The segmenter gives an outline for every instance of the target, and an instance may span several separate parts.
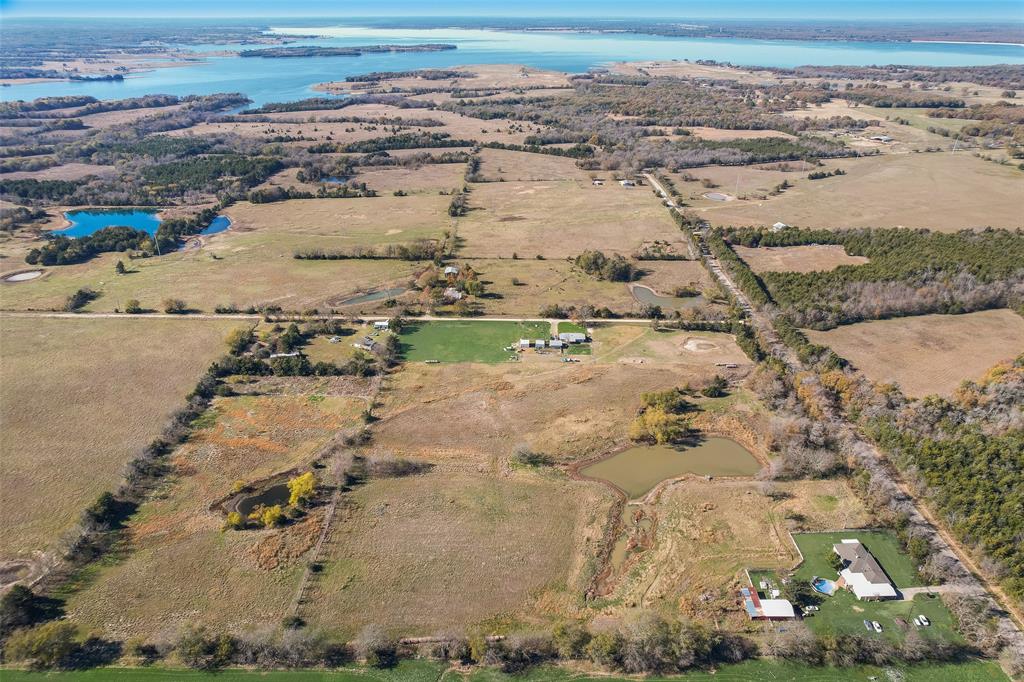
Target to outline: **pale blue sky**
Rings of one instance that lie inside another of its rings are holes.
[[[324,17],[364,16],[464,16],[617,18],[804,19],[908,21],[1024,21],[1024,0],[768,0],[680,1],[652,0],[643,3],[606,0],[522,0],[515,2],[484,0],[381,0],[371,3],[340,0],[160,0],[0,0],[0,10],[6,16],[93,16],[170,17],[233,16],[245,18],[295,16]]]

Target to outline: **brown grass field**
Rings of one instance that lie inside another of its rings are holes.
[[[599,249],[609,253],[630,254],[645,242],[656,240],[681,243],[680,231],[647,187],[623,188],[614,182],[600,187],[573,181],[551,182],[512,182],[475,184],[469,197],[470,213],[459,221],[458,234],[464,245],[459,253],[474,257],[511,257],[514,252],[522,258],[532,258],[538,255],[550,258],[563,258],[577,255],[585,249]]]
[[[0,535],[1,558],[8,559],[19,553],[50,549],[98,494],[118,484],[124,464],[163,429],[165,419],[180,406],[209,362],[224,352],[223,338],[238,322],[198,320],[78,319],[35,319],[4,317],[0,322],[0,344],[4,350],[0,370],[0,420],[4,424],[0,441],[0,512],[5,520]]]
[[[774,271],[783,272],[797,272],[801,273],[832,270],[841,265],[861,265],[870,261],[865,257],[848,255],[841,245],[806,245],[808,246],[751,248],[739,246],[732,247],[753,271],[758,273]]]
[[[306,554],[315,542],[322,519],[322,510],[315,510],[303,520],[284,529],[222,532],[223,515],[209,506],[229,493],[235,481],[251,482],[294,467],[304,466],[338,429],[357,425],[370,386],[364,381],[341,379],[298,379],[239,388],[258,394],[215,399],[211,422],[173,455],[174,473],[162,495],[146,503],[130,523],[131,545],[123,557],[103,567],[82,589],[70,597],[69,612],[78,622],[118,636],[173,637],[184,624],[197,621],[235,630],[280,622],[296,590]]]
[[[722,129],[699,126],[688,127],[691,134],[703,139],[720,141],[729,140],[774,138],[795,139],[794,135],[774,130],[746,129]]]
[[[115,170],[113,166],[89,164],[72,162],[36,171],[21,171],[4,174],[4,178],[10,180],[22,179],[53,180],[77,180],[92,175],[103,177],[113,176]]]
[[[813,181],[790,176],[795,185],[781,195],[761,200],[718,202],[703,199],[692,202],[696,211],[715,225],[770,225],[778,221],[797,226],[818,228],[891,227],[923,228],[949,232],[967,228],[981,229],[987,226],[1009,228],[1024,227],[1024,216],[1019,201],[1024,183],[1024,172],[981,160],[966,153],[943,153],[885,155],[853,159],[831,160],[825,164],[826,169],[842,167],[848,175]],[[732,183],[722,183],[721,191],[733,193]],[[693,173],[702,178],[701,170]]]
[[[481,173],[488,181],[514,181],[518,182],[564,180],[576,180],[589,183],[589,173],[578,168],[572,159],[564,157],[507,150],[485,148],[480,151],[481,165]],[[597,172],[594,176],[603,177],[608,174]]]
[[[405,636],[428,635],[448,630],[469,630],[486,620],[491,631],[497,622],[534,621],[560,616],[578,604],[585,585],[587,559],[599,539],[612,495],[596,485],[571,480],[561,474],[509,469],[499,464],[445,461],[426,474],[398,479],[375,480],[357,489],[349,499],[345,518],[337,524],[325,557],[326,568],[311,592],[302,616],[312,624],[351,635],[372,622]]]
[[[361,167],[354,180],[367,183],[368,187],[383,195],[387,195],[399,190],[412,194],[422,193],[427,194],[436,194],[441,191],[450,191],[454,188],[461,188],[466,164],[458,163],[456,164],[428,164],[413,168],[399,167]]]
[[[829,346],[859,369],[874,382],[896,382],[907,395],[918,397],[932,394],[949,395],[963,380],[976,380],[999,361],[1012,358],[1024,350],[1024,319],[1010,310],[991,310],[961,315],[933,315],[866,322],[841,327],[825,332],[805,331],[812,342]]]

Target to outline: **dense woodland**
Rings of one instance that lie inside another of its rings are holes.
[[[745,246],[791,246],[811,244],[839,244],[850,254],[869,258],[871,262],[861,265],[844,265],[827,272],[765,272],[758,278],[770,294],[770,299],[791,315],[798,326],[824,329],[861,320],[930,313],[959,313],[999,307],[1021,308],[1024,304],[1024,234],[1004,230],[964,231],[952,234],[902,229],[815,230],[789,229],[777,232],[748,228],[726,231],[728,241]]]

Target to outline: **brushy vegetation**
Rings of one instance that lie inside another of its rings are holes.
[[[741,276],[739,284],[759,303],[767,302],[767,296],[757,293],[763,281],[775,302],[791,315],[798,326],[825,329],[862,320],[931,313],[960,313],[999,307],[1018,307],[1024,304],[1021,289],[1024,284],[1024,234],[1004,230],[964,231],[952,234],[903,229],[815,230],[790,229],[775,233],[751,228],[729,230],[726,234],[731,242],[750,247],[820,244],[841,244],[850,255],[869,257],[869,264],[845,265],[826,272],[766,272],[759,279],[752,273]],[[726,261],[739,260],[726,252]]]

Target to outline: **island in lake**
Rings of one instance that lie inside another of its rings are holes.
[[[275,47],[240,51],[239,56],[246,57],[281,58],[312,57],[352,56],[359,56],[366,53],[379,53],[394,52],[398,53],[413,52],[434,52],[458,49],[455,44],[428,43],[409,45],[378,45],[343,47],[300,46],[288,47]]]

